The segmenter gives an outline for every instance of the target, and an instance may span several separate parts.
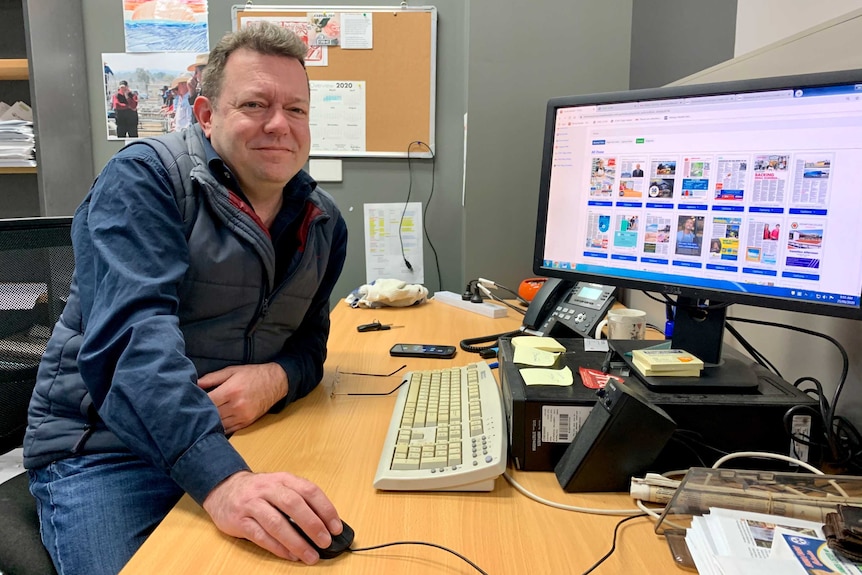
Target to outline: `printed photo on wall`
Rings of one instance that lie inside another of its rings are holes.
[[[207,0],[120,0],[123,5],[124,25],[126,52],[154,52],[179,51],[200,53],[209,51],[207,16],[208,16]]]
[[[103,53],[106,135],[108,140],[129,139],[154,136],[180,130],[194,123],[192,108],[193,100],[199,92],[200,73],[206,61],[206,54],[170,53]]]

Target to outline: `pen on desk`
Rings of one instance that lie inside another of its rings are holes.
[[[601,369],[602,373],[608,373],[610,369],[610,365],[614,352],[612,349],[609,349],[602,363]]]

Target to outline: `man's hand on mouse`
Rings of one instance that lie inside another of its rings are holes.
[[[286,516],[290,516],[322,549],[331,545],[331,533],[338,534],[342,532],[342,523],[334,506],[319,487],[309,481],[286,472],[256,474],[245,471],[230,476],[213,489],[204,501],[203,506],[217,527],[226,534],[249,540],[278,556],[293,561],[300,560],[309,565],[317,562],[320,556],[290,524]]]

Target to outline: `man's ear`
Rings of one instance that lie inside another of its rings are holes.
[[[193,105],[193,111],[206,137],[210,137],[212,122],[212,116],[214,112],[212,102],[206,96],[200,95],[195,98]]]

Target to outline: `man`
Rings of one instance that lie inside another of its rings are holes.
[[[117,129],[117,138],[123,138],[138,137],[137,128],[138,118],[137,107],[138,101],[136,95],[130,91],[127,80],[120,80],[117,92],[112,96],[112,108],[115,112],[115,118]]]
[[[691,217],[684,218],[683,228],[679,230],[677,236],[677,243],[685,243],[689,244],[696,242],[696,236],[695,229],[696,223],[695,219]]]
[[[332,199],[301,169],[310,155],[309,89],[303,61],[306,47],[295,35],[277,26],[260,24],[225,36],[213,50],[195,111],[200,123],[187,130],[128,145],[108,162],[75,215],[72,234],[77,266],[69,299],[43,357],[31,403],[24,457],[41,518],[42,538],[60,574],[116,574],[185,491],[200,503],[223,533],[248,539],[282,558],[314,564],[319,556],[287,521],[286,514],[322,548],[343,528],[334,506],[317,486],[287,472],[254,474],[225,437],[310,392],[322,378],[329,328],[329,299],[346,255],[347,227]],[[171,166],[162,159],[159,142],[167,144],[174,159],[194,163],[179,187],[171,183]]]
[[[189,104],[193,106],[195,100],[201,91],[201,84],[203,71],[205,68],[208,60],[209,54],[198,54],[195,59],[194,63],[188,66],[187,70],[193,74],[189,82],[189,88],[190,92],[189,99]],[[192,119],[192,123],[196,123],[196,119],[193,115]]]
[[[642,169],[641,170],[641,166],[638,162],[632,172],[632,177],[643,177],[644,173]]]
[[[189,98],[190,94],[188,77],[181,76],[175,79],[171,85],[171,89],[175,89],[176,93],[173,104],[174,118],[174,126],[173,131],[180,131],[192,125],[193,110],[190,103]]]

